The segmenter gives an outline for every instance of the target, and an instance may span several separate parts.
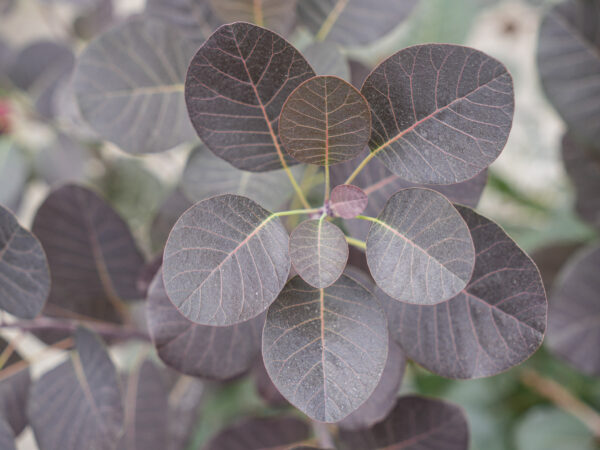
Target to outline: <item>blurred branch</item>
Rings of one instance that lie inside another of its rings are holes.
[[[0,371],[0,381],[4,380],[21,371],[27,368],[32,364],[38,361],[50,352],[56,350],[66,350],[74,345],[74,341],[72,337],[69,337],[50,346],[46,347],[39,352],[27,358],[10,365]]]
[[[595,437],[600,438],[600,413],[599,413],[576,397],[570,392],[554,380],[544,377],[537,371],[531,369],[527,369],[522,372],[521,377],[522,382],[537,393],[546,398],[565,411],[571,414],[585,424]]]
[[[313,420],[312,424],[316,439],[320,448],[327,449],[334,449],[335,447],[333,437],[329,429],[327,424]]]

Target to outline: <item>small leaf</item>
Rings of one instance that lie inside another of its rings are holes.
[[[351,46],[367,44],[382,37],[391,31],[410,14],[410,13],[419,0],[300,0],[298,7],[299,20],[316,36],[317,40],[327,39],[346,46]]]
[[[72,82],[79,107],[83,116],[100,136],[113,142],[126,152],[134,154],[162,152],[194,138],[194,133],[186,113],[183,94],[184,75],[195,47],[176,30],[155,19],[145,17],[130,20],[114,27],[90,43],[79,58]]]
[[[301,223],[293,232],[290,237],[290,255],[292,264],[297,273],[310,285],[317,288],[324,288],[334,283],[340,276],[345,268],[348,257],[348,245],[342,231],[335,225],[325,220],[308,220]]]
[[[282,168],[282,159],[290,165],[295,163],[282,149],[277,135],[279,115],[285,101],[292,91],[304,81],[314,76],[314,71],[299,52],[289,43],[271,31],[247,23],[239,22],[221,26],[204,44],[195,55],[189,67],[186,81],[185,94],[189,115],[200,138],[215,154],[240,169],[259,172]]]
[[[432,190],[417,188],[400,190],[390,198],[383,210],[371,227],[367,239],[366,255],[371,275],[382,290],[392,297],[409,303],[426,304],[436,304],[448,299],[459,293],[466,285],[472,275],[475,258],[473,243],[468,227],[456,208],[442,195]]]
[[[287,100],[282,111],[279,126],[279,131],[285,150],[295,159],[306,163],[324,166],[336,164],[353,158],[360,154],[369,140],[371,119],[369,109],[365,99],[352,85],[339,78],[331,76],[319,76],[306,81],[294,90]]]
[[[16,218],[11,212],[0,205],[0,308],[20,318],[32,319],[40,313],[48,297],[50,289],[50,275],[45,252],[37,238],[27,230],[20,226]]]
[[[324,289],[313,289],[298,277],[292,279],[269,309],[263,333],[263,356],[268,373],[275,385],[288,401],[313,419],[324,422],[338,422],[354,411],[370,397],[378,383],[386,363],[388,347],[388,335],[385,315],[372,294],[355,281],[343,275],[332,285]]]
[[[296,16],[295,11],[297,0],[209,0],[211,6],[218,16],[225,22],[250,22],[282,34],[288,33],[295,23]]]
[[[157,271],[149,290],[147,305],[147,318],[149,331],[160,358],[168,366],[182,373],[198,377],[225,380],[238,376],[250,368],[260,351],[261,335],[266,313],[236,325],[221,327],[197,325],[182,316],[168,298],[163,283],[162,271]]]
[[[350,69],[349,64],[345,56],[336,44],[329,42],[314,42],[302,50],[303,55],[314,69],[317,75],[330,76],[334,76],[349,81],[350,77]]]
[[[4,450],[16,450],[15,437],[11,428],[7,421],[1,418],[0,419],[0,447]]]
[[[546,327],[547,303],[542,281],[535,264],[499,226],[468,208],[459,206],[458,210],[467,223],[472,234],[476,251],[476,261],[472,278],[465,289],[449,301],[434,306],[402,304],[384,295],[379,290],[377,295],[387,310],[391,333],[406,353],[407,357],[438,375],[450,378],[469,379],[495,375],[521,363],[532,355],[541,345]]]
[[[257,450],[282,449],[292,445],[309,439],[311,435],[310,428],[306,423],[296,418],[288,417],[276,417],[274,418],[255,418],[247,419],[226,429],[221,432],[210,441],[205,448],[205,450]]]
[[[600,129],[598,125],[600,120],[600,40],[597,31],[600,26],[600,5],[594,1],[567,0],[556,5],[545,15],[540,26],[537,59],[542,85],[549,99],[566,122],[570,130],[588,143],[597,143],[600,139]]]
[[[83,327],[75,332],[76,352],[66,361],[43,375],[33,385],[29,399],[28,414],[39,448],[45,450],[80,450],[84,448],[92,448],[101,450],[114,448],[122,428],[124,416],[121,392],[115,368],[104,346],[98,337]]]
[[[369,103],[373,114],[372,132],[369,147],[393,173],[410,182],[433,184],[452,184],[470,179],[487,167],[496,159],[504,147],[511,128],[514,109],[514,100],[512,79],[506,68],[498,61],[479,51],[458,45],[424,44],[401,50],[376,67],[364,83],[361,91]]]
[[[0,417],[7,421],[11,428],[14,435],[18,436],[28,424],[28,419],[26,413],[26,405],[29,394],[31,379],[29,367],[25,367],[20,370],[13,372],[6,371],[4,376],[0,380]],[[7,369],[14,364],[19,364],[22,360],[21,356],[14,350],[3,366],[3,369]],[[0,338],[0,354],[6,351],[8,343],[3,339]],[[0,444],[0,448],[3,448]]]
[[[290,268],[289,237],[279,218],[248,198],[235,195],[222,195],[199,202],[183,214],[174,226],[167,242],[164,254],[163,273],[167,294],[180,313],[193,322],[204,325],[225,326],[243,322],[260,314],[273,302],[285,284]]]
[[[341,430],[342,450],[387,449],[404,449],[408,450],[429,449],[438,449],[442,445],[444,450],[467,450],[469,446],[469,432],[465,414],[461,408],[453,404],[438,400],[415,396],[407,396],[399,399],[393,411],[384,421],[379,423],[369,430],[359,431],[349,431]]]
[[[338,185],[331,191],[330,205],[331,209],[335,216],[347,219],[351,219],[363,213],[368,203],[368,197],[364,191],[358,187],[353,185]]]
[[[562,269],[554,286],[550,300],[548,339],[548,346],[554,353],[574,366],[580,371],[592,375],[600,376],[600,352],[597,347],[600,340],[600,329],[598,325],[600,318],[600,303],[598,294],[600,290],[600,280],[598,276],[600,269],[600,245],[589,246],[578,252]]]

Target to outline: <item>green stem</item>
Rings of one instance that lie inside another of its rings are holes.
[[[326,204],[329,199],[330,191],[330,174],[329,165],[325,165],[325,189],[324,200],[324,204]]]
[[[302,209],[273,213],[273,216],[281,217],[282,216],[289,216],[294,215],[309,214],[314,213],[321,212],[321,208],[314,208],[310,209]]]
[[[284,169],[295,191],[297,196],[302,204],[306,209],[310,209],[310,205],[308,202],[296,180],[289,167],[285,161],[285,159],[281,158],[281,162]]]
[[[348,244],[356,247],[363,250],[366,250],[366,243],[363,241],[347,236],[346,235],[346,240],[348,243]]]
[[[379,220],[379,219],[368,216],[359,215],[355,217],[358,219],[365,220],[372,222],[377,223],[384,225],[385,225],[384,223]]]
[[[360,172],[361,172],[371,159],[373,159],[377,151],[371,151],[365,158],[352,173],[347,179],[344,183],[345,184],[351,184],[352,182]]]

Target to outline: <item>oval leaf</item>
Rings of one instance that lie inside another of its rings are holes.
[[[193,322],[204,325],[225,326],[243,322],[256,316],[266,310],[275,299],[285,284],[291,264],[288,249],[289,237],[279,218],[248,198],[234,195],[222,195],[199,202],[183,214],[175,225],[166,244],[163,261],[163,274],[167,294],[180,313]]]
[[[347,219],[351,219],[363,213],[368,203],[368,197],[363,190],[353,185],[338,185],[331,191],[330,207],[334,215],[340,217]]]
[[[149,331],[161,359],[165,364],[184,374],[199,377],[224,380],[238,376],[250,368],[260,351],[262,329],[266,313],[244,322],[226,327],[217,327],[194,324],[179,313],[167,296],[163,283],[162,270],[155,275],[149,290],[147,305],[147,318]]]
[[[499,226],[468,208],[457,206],[459,211],[467,223],[472,233],[477,255],[473,276],[467,287],[452,299],[439,305],[429,306],[402,304],[378,292],[378,296],[388,311],[391,333],[404,350],[409,358],[433,372],[444,377],[466,379],[491,376],[507,370],[529,358],[541,345],[546,327],[547,303],[542,281],[535,264]]]
[[[399,191],[390,198],[382,212],[371,226],[367,239],[366,255],[370,271],[378,286],[391,297],[407,302],[421,304],[437,304],[452,297],[463,289],[471,277],[475,260],[473,242],[466,223],[453,205],[441,194],[429,189],[412,188]]]
[[[0,308],[20,318],[32,319],[40,313],[48,297],[50,289],[50,275],[45,253],[38,239],[28,231],[19,225],[18,221],[11,212],[0,205]]]
[[[268,373],[275,385],[288,401],[313,419],[324,422],[337,422],[354,411],[369,398],[379,381],[387,360],[388,342],[387,325],[385,315],[371,293],[352,279],[343,275],[333,285],[323,289],[313,289],[298,277],[292,279],[268,311],[263,336],[263,356]]]
[[[542,85],[548,97],[559,113],[567,123],[570,130],[589,143],[597,143],[600,139],[600,76],[600,38],[597,31],[600,26],[600,3],[592,1],[567,0],[553,7],[545,16],[540,27],[537,55],[537,59]]]
[[[28,407],[28,413],[33,431],[40,448],[46,450],[80,450],[84,448],[107,449],[114,448],[122,428],[124,416],[121,393],[115,368],[107,352],[99,338],[88,330],[81,328],[75,332],[75,338],[77,353],[72,354],[70,359],[44,374],[32,387]]]
[[[395,54],[379,65],[365,81],[361,91],[369,103],[373,115],[372,132],[369,147],[393,173],[410,182],[434,184],[453,184],[472,178],[492,163],[503,149],[511,129],[514,110],[514,102],[512,78],[505,67],[498,61],[479,51],[457,45],[428,44],[410,47]]]
[[[292,45],[271,31],[246,23],[241,22],[222,26],[208,39],[195,55],[188,70],[185,89],[185,94],[189,115],[198,134],[207,147],[218,156],[240,169],[252,171],[267,171],[281,168],[283,159],[289,164],[295,163],[282,149],[277,134],[279,117],[285,100],[298,85],[315,75],[313,70],[303,57]]]
[[[3,364],[4,375],[0,377],[0,417],[7,421],[12,429],[12,433],[17,436],[21,433],[28,423],[28,419],[26,413],[26,407],[31,381],[30,372],[28,366],[23,367],[15,371],[12,370],[17,367],[10,368],[15,364],[19,364],[23,361],[19,354],[15,350]],[[7,348],[8,343],[0,338],[0,354],[4,355]]]
[[[186,69],[195,47],[174,29],[155,19],[146,17],[130,20],[111,29],[92,42],[84,51],[79,58],[72,82],[79,107],[83,116],[100,136],[115,143],[123,150],[131,154],[161,152],[187,141],[193,140],[195,136],[186,113],[183,94],[184,88],[183,83]]]
[[[469,446],[469,431],[465,415],[462,409],[456,405],[439,400],[415,396],[407,396],[399,399],[393,411],[383,422],[379,423],[369,430],[351,432],[342,429],[340,435],[343,450],[386,449],[403,449],[410,450],[443,448],[445,450],[467,450]]]
[[[210,0],[210,4],[215,13],[226,23],[242,21],[256,24],[282,34],[288,33],[294,24],[296,16],[295,11],[297,0]]]
[[[368,105],[360,93],[350,84],[339,78],[331,76],[319,76],[302,83],[287,99],[282,111],[279,126],[279,133],[285,149],[293,158],[306,163],[324,166],[335,164],[351,159],[360,154],[369,140],[371,119]]]
[[[290,255],[292,264],[297,273],[310,285],[317,288],[324,288],[334,283],[340,276],[345,268],[348,257],[348,245],[342,231],[335,225],[325,220],[308,220],[301,223],[293,232],[290,237]]]
[[[552,351],[582,372],[592,375],[600,376],[600,351],[598,351],[598,342],[600,342],[600,329],[598,325],[600,318],[600,280],[598,276],[600,269],[600,246],[595,245],[578,252],[575,256],[561,271],[552,293],[550,300],[548,344]]]
[[[298,13],[301,21],[315,36],[317,40],[330,40],[348,46],[367,44],[380,38],[391,31],[409,15],[419,0],[301,0],[298,6]]]

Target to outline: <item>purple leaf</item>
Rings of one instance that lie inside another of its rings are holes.
[[[296,6],[297,0],[209,0],[210,4],[217,15],[226,23],[243,21],[252,23],[284,35],[288,33],[295,24],[296,20]]]
[[[6,420],[0,418],[0,447],[4,450],[16,450],[15,437],[12,430],[10,426]]]
[[[280,407],[289,405],[289,403],[276,388],[268,374],[261,355],[255,363],[252,373],[256,388],[257,391],[260,396],[269,406]]]
[[[31,379],[29,368],[27,366],[14,372],[7,370],[0,380],[0,417],[7,421],[12,429],[12,434],[17,436],[21,433],[28,423],[28,419],[26,413],[26,405],[29,394]],[[3,368],[8,370],[13,364],[17,364],[23,361],[18,352],[14,351],[4,363]],[[5,340],[0,338],[0,353],[4,354],[8,344]],[[0,448],[3,448],[0,444]]]
[[[193,204],[183,193],[180,189],[175,189],[167,198],[159,208],[157,214],[152,222],[150,235],[154,249],[162,251],[168,238],[170,231],[178,219],[186,210],[190,208]]]
[[[338,185],[331,191],[330,206],[334,215],[345,219],[351,219],[363,213],[368,203],[368,197],[364,191],[358,187],[353,185]]]

